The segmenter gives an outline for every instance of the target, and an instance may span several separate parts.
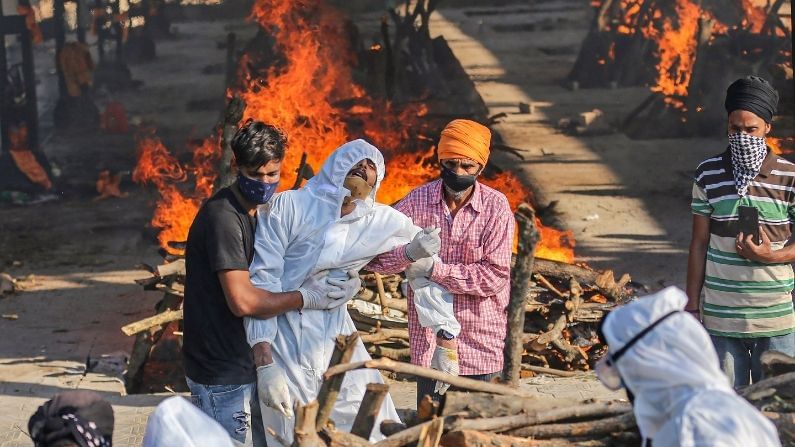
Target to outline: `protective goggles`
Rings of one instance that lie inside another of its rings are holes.
[[[598,378],[606,388],[615,391],[623,387],[623,381],[618,371],[615,366],[617,362],[630,348],[658,325],[668,318],[682,311],[680,310],[675,310],[666,314],[644,329],[636,335],[620,349],[612,354],[608,353],[603,358],[599,360],[595,366],[595,372]],[[603,342],[607,342],[602,330],[603,325],[607,318],[605,316],[600,323],[597,333],[599,337]]]

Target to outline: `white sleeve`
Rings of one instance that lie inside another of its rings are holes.
[[[273,292],[282,292],[281,278],[284,270],[284,257],[289,242],[288,235],[289,230],[284,225],[289,221],[279,217],[276,208],[283,202],[276,199],[271,210],[259,213],[254,246],[254,257],[249,270],[251,282],[255,287]],[[244,324],[249,345],[253,347],[256,343],[265,342],[272,343],[277,333],[277,316],[264,320],[251,317],[245,317]]]
[[[413,280],[409,283],[414,293],[414,306],[417,313],[419,322],[422,327],[431,327],[435,335],[442,328],[457,337],[460,333],[461,327],[454,315],[453,294],[449,292],[438,284],[421,277]]]

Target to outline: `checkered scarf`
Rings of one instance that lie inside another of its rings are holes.
[[[735,133],[728,136],[735,183],[738,193],[742,197],[746,195],[749,182],[753,180],[758,174],[761,168],[763,161],[767,154],[766,140],[762,137],[758,137],[742,133]]]

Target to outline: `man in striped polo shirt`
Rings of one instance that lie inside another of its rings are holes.
[[[688,260],[687,292],[689,300],[686,310],[698,314],[701,291],[703,287],[704,299],[701,314],[704,325],[712,337],[723,369],[736,388],[761,379],[760,354],[769,349],[795,356],[795,316],[792,299],[793,271],[790,263],[795,261],[795,245],[788,245],[795,216],[795,165],[775,155],[764,143],[778,102],[778,93],[764,80],[755,76],[736,80],[728,89],[725,104],[728,115],[729,149],[704,161],[696,169],[692,200],[693,230]],[[758,209],[760,228],[761,244],[757,244],[753,237],[739,232],[738,218],[740,205]]]

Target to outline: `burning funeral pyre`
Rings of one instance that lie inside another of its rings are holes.
[[[458,98],[476,96],[473,92],[457,93],[461,80],[451,76],[428,81],[428,73],[417,75],[417,70],[395,69],[388,83],[367,70],[391,64],[373,63],[374,59],[392,57],[384,48],[405,48],[404,65],[415,59],[428,58],[427,64],[439,64],[438,73],[449,73],[452,56],[442,38],[431,39],[422,25],[407,32],[405,28],[410,19],[394,13],[396,27],[395,38],[385,39],[357,51],[363,45],[352,37],[351,26],[335,9],[321,2],[308,5],[276,0],[261,0],[255,4],[251,17],[261,29],[239,61],[236,80],[227,92],[233,125],[252,118],[276,124],[287,133],[291,147],[283,164],[281,189],[295,187],[341,143],[362,136],[381,148],[387,161],[387,175],[376,198],[383,203],[395,203],[413,188],[438,177],[433,144],[443,126],[452,118],[445,105],[450,99],[431,96],[429,86]],[[191,222],[201,204],[219,184],[225,127],[220,124],[212,136],[191,147],[192,161],[182,164],[152,132],[138,136],[139,159],[132,179],[155,186],[160,195],[151,223],[159,231],[158,239],[168,261],[177,261],[154,270],[152,278],[141,282],[148,288],[162,288],[168,297],[158,305],[156,324],[142,327],[128,374],[128,386],[133,390],[141,383],[144,365],[154,344],[163,334],[162,312],[181,309],[184,243]],[[581,321],[598,322],[599,308],[610,306],[605,295],[614,300],[621,294],[600,294],[596,285],[597,273],[572,265],[574,240],[570,232],[544,226],[539,219],[533,219],[540,236],[534,255],[553,266],[548,281],[558,282],[555,295],[536,303],[537,319],[530,319],[527,327],[542,331],[555,330],[548,344],[560,346],[567,339],[579,346],[566,345],[564,352],[549,360],[537,355],[533,362],[546,367],[587,368],[589,363],[586,352],[595,342],[593,334],[576,334],[553,325],[547,328],[547,320],[557,321],[556,308],[566,304],[559,298],[568,294],[569,269],[580,273],[584,288],[580,295],[584,305],[578,311],[592,316]],[[349,309],[361,330],[372,337],[371,353],[406,359],[407,335],[406,303],[399,276],[366,275],[366,287]],[[514,210],[521,202],[533,202],[529,190],[511,173],[490,165],[483,182],[504,192]],[[488,119],[477,105],[470,107],[470,117],[484,121]],[[407,17],[428,16],[421,2]],[[373,85],[391,84],[377,94],[368,94]],[[383,35],[389,37],[386,21],[381,24]],[[359,85],[356,79],[379,78]],[[172,312],[168,315],[176,320],[182,316]],[[271,48],[260,45],[270,40]],[[389,90],[394,100],[386,98]]]
[[[595,9],[593,22],[568,79],[583,87],[627,86],[648,85],[652,91],[649,97],[627,116],[623,123],[623,130],[633,138],[667,138],[691,135],[719,135],[726,119],[722,106],[725,89],[733,79],[753,74],[769,79],[780,93],[779,114],[793,115],[793,80],[791,24],[786,25],[778,13],[784,1],[767,2],[767,7],[752,0],[678,0],[667,2],[648,0],[603,0],[592,2]]]

